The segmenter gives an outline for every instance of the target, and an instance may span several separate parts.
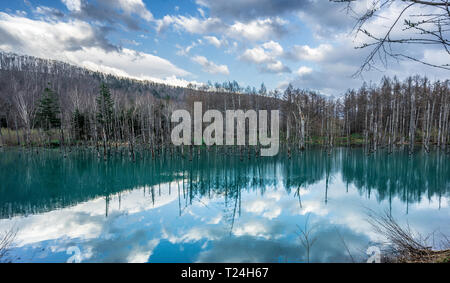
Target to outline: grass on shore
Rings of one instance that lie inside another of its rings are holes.
[[[41,132],[36,129],[31,129],[28,135],[31,146],[50,146],[55,147],[59,146],[61,136],[59,129],[53,129],[45,133]],[[27,134],[24,129],[14,130],[5,128],[1,128],[1,134],[0,145],[5,146],[27,146],[26,139]],[[65,134],[65,139],[69,138]]]
[[[26,139],[28,135],[29,143],[32,147],[38,147],[42,146],[47,147],[59,147],[61,142],[61,133],[59,129],[54,129],[45,132],[34,129],[30,130],[29,134],[27,135],[24,129],[14,130],[13,129],[1,128],[1,133],[0,146],[28,146]],[[348,146],[357,147],[365,145],[364,135],[355,133],[350,136],[350,141],[347,136],[339,137],[334,137],[333,144],[335,146]],[[308,145],[313,146],[323,146],[328,144],[328,141],[326,137],[316,136],[311,136],[304,142]],[[72,140],[67,130],[64,130],[64,140],[66,145],[70,145],[83,144],[83,142],[79,140]],[[287,144],[286,138],[283,132],[280,134],[280,140],[282,144]],[[292,137],[288,143],[293,147],[298,146],[296,142],[299,142]],[[396,145],[408,145],[406,140],[404,144],[396,143]],[[416,144],[421,144],[421,140],[418,138]],[[127,142],[122,143],[127,145]]]

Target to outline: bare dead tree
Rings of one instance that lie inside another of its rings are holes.
[[[111,156],[113,146],[116,153],[124,153],[127,145],[132,157],[134,152],[142,159],[142,151],[149,150],[153,159],[172,149],[170,143],[171,124],[169,120],[174,109],[188,109],[192,111],[194,101],[202,102],[206,109],[220,109],[224,115],[227,109],[281,110],[281,135],[285,143],[282,149],[286,148],[289,157],[310,145],[319,144],[330,150],[335,145],[365,145],[368,153],[389,147],[390,153],[398,146],[420,144],[428,151],[435,146],[444,150],[448,149],[450,129],[450,80],[431,82],[428,78],[416,76],[403,80],[384,78],[380,84],[364,84],[361,88],[348,91],[346,95],[338,99],[325,97],[319,93],[289,86],[282,97],[274,91],[269,91],[269,95],[260,95],[249,87],[246,93],[235,92],[241,88],[234,83],[215,88],[219,91],[179,88],[94,73],[61,63],[43,61],[38,58],[8,54],[0,56],[5,63],[0,71],[0,126],[4,128],[0,138],[1,144],[8,146],[22,145],[50,145],[53,140],[61,139],[60,145],[70,151],[72,145],[94,146],[99,157],[103,148],[103,157]],[[61,126],[44,135],[43,125],[37,119],[38,98],[48,86],[48,82],[58,90],[58,105],[61,117]],[[111,91],[111,99],[108,104],[107,122],[101,123],[97,116],[102,111],[98,99],[100,83],[105,83]],[[247,156],[258,156],[259,148],[248,148]],[[56,74],[39,71],[46,68],[54,70]],[[13,63],[19,61],[24,64],[19,70]],[[184,155],[187,148],[180,147],[177,151]],[[241,158],[246,150],[239,148]],[[229,147],[226,152],[238,149]]]

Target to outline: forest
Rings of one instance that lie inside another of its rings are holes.
[[[419,144],[428,152],[434,147],[448,151],[450,128],[450,100],[449,81],[432,81],[426,77],[416,76],[403,79],[385,77],[378,83],[365,83],[358,89],[351,89],[337,98],[323,95],[317,92],[288,86],[284,91],[268,90],[263,83],[259,89],[241,86],[236,82],[210,83],[198,86],[177,87],[115,76],[92,71],[60,62],[0,52],[0,146],[51,147],[91,146],[96,148],[99,156],[107,157],[113,149],[126,148],[134,159],[136,149],[151,150],[153,156],[166,149],[171,149],[170,134],[173,127],[170,118],[173,111],[179,109],[192,110],[194,101],[202,102],[205,109],[216,109],[224,112],[229,109],[280,110],[280,137],[287,152],[306,149],[309,145],[320,145],[326,148],[337,146],[364,146],[369,154],[383,147],[391,153],[396,146],[406,146],[412,154]]]

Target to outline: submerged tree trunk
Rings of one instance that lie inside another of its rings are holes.
[[[301,126],[300,129],[301,133],[300,140],[300,150],[304,150],[305,148],[305,120],[303,114],[304,113],[300,113],[300,122]]]
[[[2,132],[3,130],[0,124],[0,148],[4,146],[5,144],[3,134]]]

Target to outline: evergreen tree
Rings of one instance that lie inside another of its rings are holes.
[[[85,135],[85,130],[86,120],[84,114],[82,114],[78,108],[77,108],[73,114],[72,121],[72,125],[75,137],[78,140],[82,140]]]
[[[290,104],[292,101],[292,99],[294,91],[293,85],[290,82],[287,88],[284,93],[283,99],[289,102]]]
[[[114,105],[109,88],[103,83],[102,83],[100,87],[100,92],[96,100],[97,106],[97,113],[96,115],[98,123],[102,126],[107,128],[109,127],[106,127],[112,123],[113,111],[113,105]]]
[[[261,87],[259,91],[259,95],[264,96],[268,95],[267,94],[267,89],[264,83],[263,84],[262,82]]]
[[[60,108],[57,97],[55,92],[48,87],[44,91],[44,92],[38,103],[38,106],[36,114],[37,122],[46,130],[50,130],[48,129],[60,127],[61,123],[61,120],[59,116],[60,112]]]

